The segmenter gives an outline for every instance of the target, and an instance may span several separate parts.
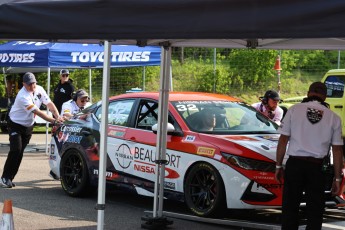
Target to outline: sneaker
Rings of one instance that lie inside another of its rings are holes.
[[[5,188],[12,188],[13,187],[12,183],[10,179],[2,178],[1,178],[0,182],[2,187]]]

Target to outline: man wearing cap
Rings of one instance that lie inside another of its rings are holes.
[[[255,108],[255,109],[263,114],[279,125],[280,125],[282,119],[284,114],[283,109],[278,106],[279,101],[281,100],[279,95],[276,91],[272,90],[268,90],[263,97],[260,98],[262,102],[255,103],[251,105]]]
[[[62,116],[68,119],[85,108],[89,106],[90,106],[88,93],[84,90],[83,89],[79,89],[74,95],[72,99],[62,104],[61,115]]]
[[[64,121],[60,117],[57,109],[48,96],[45,90],[40,86],[36,85],[36,79],[33,73],[28,72],[23,75],[23,86],[17,95],[9,113],[8,126],[9,130],[10,150],[4,166],[3,173],[0,182],[1,186],[5,188],[11,188],[15,186],[13,182],[12,182],[19,169],[23,155],[24,150],[31,138],[34,122],[34,116],[37,115],[49,122],[54,123]],[[53,114],[55,119],[39,109],[43,102]]]
[[[69,80],[69,70],[67,69],[62,69],[60,72],[60,79],[58,84],[54,89],[54,97],[53,101],[57,108],[60,114],[62,106],[62,104],[67,101],[71,99],[72,99],[72,95],[74,91],[74,87],[72,83],[73,82],[70,78]]]
[[[322,166],[323,158],[327,156],[329,151],[330,146],[332,146],[333,157],[334,175],[332,190],[333,195],[340,193],[340,186],[342,179],[342,173],[343,161],[342,150],[343,146],[341,120],[335,113],[328,108],[325,101],[327,94],[327,89],[324,83],[319,82],[315,82],[310,85],[307,97],[302,102],[291,107],[287,112],[278,131],[281,135],[278,142],[276,157],[276,166],[275,179],[280,183],[284,183],[283,191],[282,212],[282,230],[297,230],[299,225],[299,207],[302,200],[303,193],[305,193],[306,207],[307,225],[306,229],[320,230],[322,226],[323,213],[325,205],[324,188],[325,190],[325,175],[322,171]],[[286,153],[288,157],[284,170],[283,164],[283,160]]]

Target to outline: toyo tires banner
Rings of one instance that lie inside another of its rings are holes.
[[[104,46],[97,44],[62,43],[39,42],[25,41],[12,41],[1,45],[0,46],[0,66],[3,67],[96,67],[102,67],[104,59]],[[161,48],[157,46],[150,46],[142,47],[126,45],[112,45],[111,52],[111,67],[147,66],[160,65],[160,60]]]

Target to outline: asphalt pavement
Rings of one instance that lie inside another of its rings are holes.
[[[16,184],[15,188],[8,189],[0,187],[0,217],[4,201],[8,199],[12,200],[13,206],[13,214],[14,226],[16,230],[48,229],[63,230],[71,229],[72,230],[96,229],[99,222],[97,217],[99,213],[94,209],[97,202],[97,193],[81,198],[77,198],[71,197],[65,194],[61,186],[60,181],[54,180],[48,176],[49,168],[48,161],[49,157],[43,149],[35,150],[34,147],[45,147],[46,134],[33,134],[30,144],[26,150],[19,171],[14,180]],[[106,199],[106,208],[104,212],[104,229],[119,229],[123,230],[142,229],[141,225],[147,222],[141,219],[146,216],[148,212],[152,211],[153,203],[152,198],[145,197],[118,191],[107,192]],[[174,222],[165,229],[175,230],[189,230],[193,229],[204,230],[240,229],[227,226],[201,223],[172,218],[167,218]],[[0,174],[2,172],[9,148],[8,134],[0,134]],[[163,207],[173,207],[169,210],[178,210],[184,207],[180,204],[167,201]]]
[[[99,213],[94,209],[97,202],[97,193],[81,198],[77,198],[71,197],[65,194],[61,186],[60,181],[54,180],[48,176],[49,168],[48,160],[49,158],[45,151],[46,141],[46,134],[33,134],[32,138],[24,154],[23,160],[18,173],[14,180],[16,187],[10,189],[0,188],[0,211],[2,210],[4,199],[11,199],[13,203],[13,213],[14,225],[16,230],[44,229],[67,230],[97,229],[98,221],[97,217]],[[104,229],[119,229],[123,230],[142,229],[141,225],[147,222],[141,219],[153,210],[153,199],[151,198],[114,190],[106,193],[106,207],[104,213]],[[190,221],[179,218],[168,216],[168,220],[173,221],[173,224],[168,226],[166,230],[221,230],[226,229],[231,230],[240,229],[242,230],[253,229],[238,225],[232,226],[221,224],[219,220],[217,224],[204,223],[200,221]],[[258,213],[247,210],[237,217],[233,216],[234,220],[238,220],[255,221],[262,224],[271,223],[276,225],[280,215],[277,210]],[[345,213],[342,209],[337,212],[331,212],[325,215],[325,221],[323,229],[345,229]],[[2,172],[9,148],[8,134],[0,134],[0,174]],[[165,211],[175,213],[186,213],[186,208],[182,203],[166,200],[165,199],[163,209]],[[299,228],[305,230],[305,226]],[[263,228],[266,229],[277,229],[275,228]]]
[[[46,152],[46,143],[50,144],[51,135],[49,132],[47,136],[46,133],[34,133],[31,138],[30,142],[25,150],[25,152]],[[0,136],[0,147],[2,146],[4,147],[9,146],[9,134],[3,133],[1,133]]]

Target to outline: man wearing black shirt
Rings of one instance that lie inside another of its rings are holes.
[[[57,86],[55,87],[54,92],[54,97],[53,102],[56,106],[59,112],[60,114],[61,112],[62,104],[67,101],[72,99],[72,95],[74,91],[74,87],[70,78],[69,80],[69,70],[65,69],[62,69],[60,72],[60,80]]]

